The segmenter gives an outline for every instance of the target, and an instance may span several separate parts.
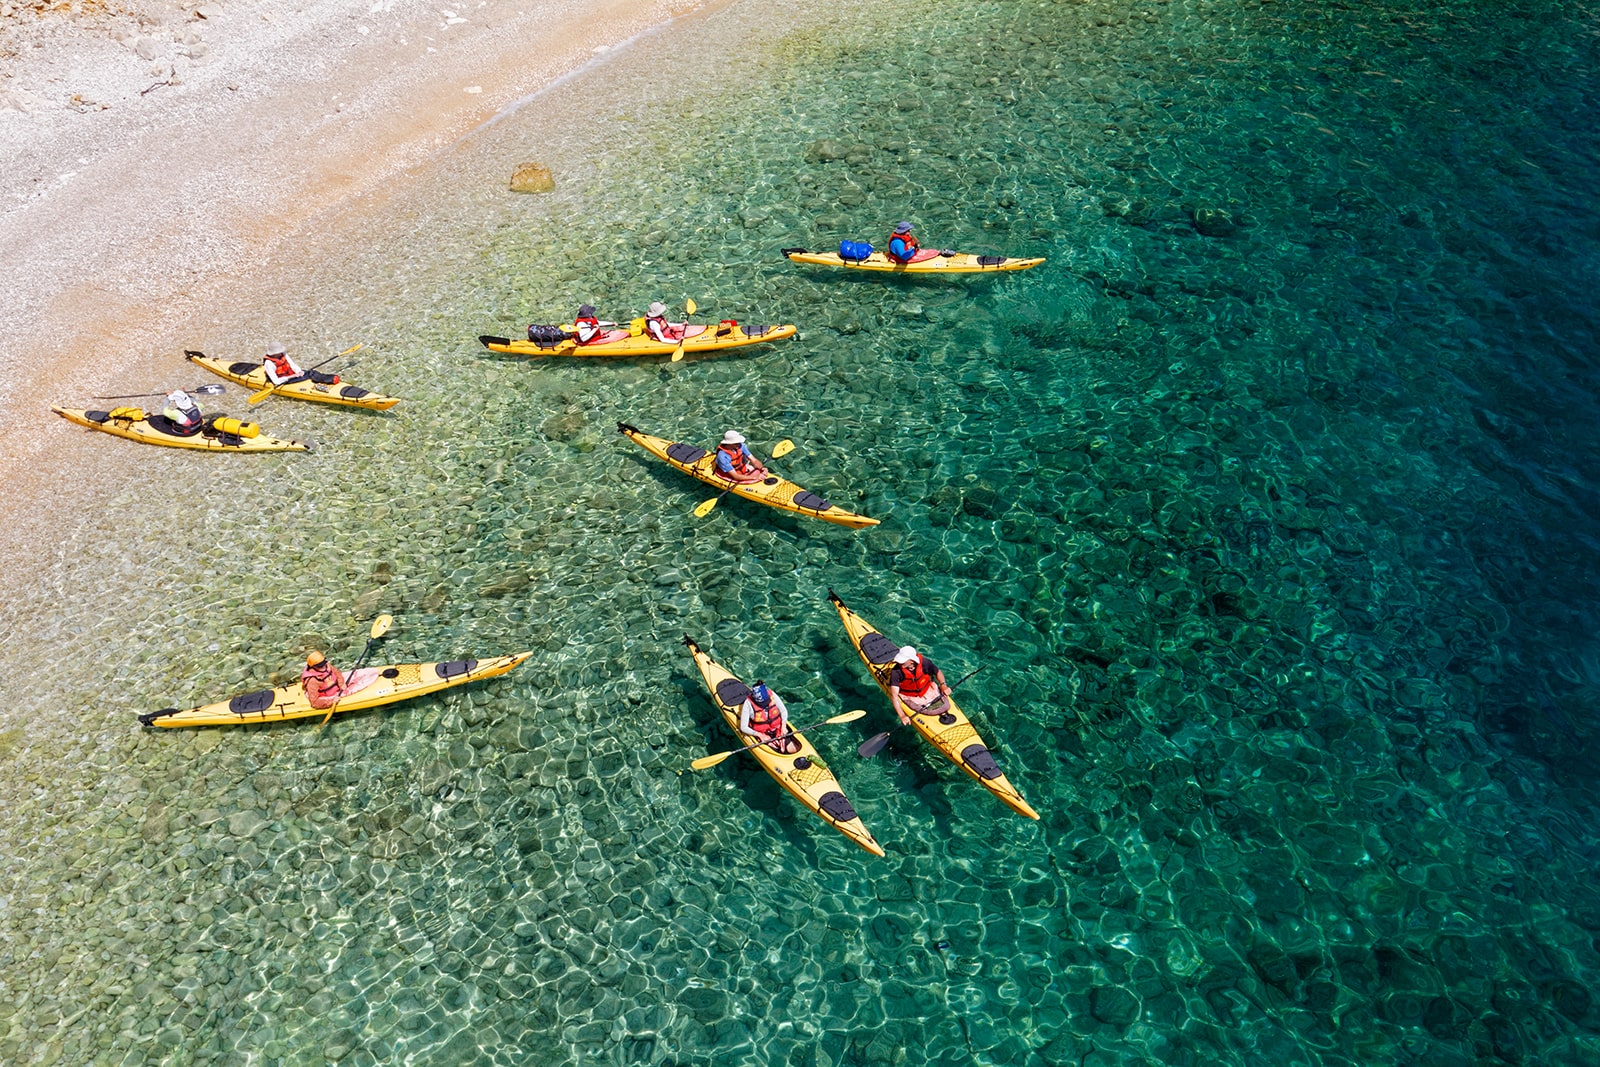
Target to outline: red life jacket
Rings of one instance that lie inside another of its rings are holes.
[[[296,376],[299,372],[287,354],[269,354],[265,356],[267,362],[271,363],[275,374],[278,379],[286,379]]]
[[[596,316],[574,318],[574,332],[578,334],[579,343],[591,343],[601,338],[605,335],[600,326],[600,322]],[[582,339],[582,331],[586,328],[593,331],[587,342]]]
[[[885,252],[888,256],[900,262],[908,262],[912,260],[919,249],[919,244],[915,237],[908,233],[891,235],[890,242],[886,244]],[[904,246],[904,255],[897,255],[893,250],[893,243],[896,239],[901,241]]]
[[[741,475],[754,473],[757,468],[745,459],[745,453],[742,445],[727,445],[719,444],[718,451],[724,453],[728,456],[734,472]]]
[[[749,695],[752,711],[749,717],[750,727],[757,732],[774,737],[781,729],[782,716],[777,712],[771,699],[765,704],[758,700],[755,694],[752,690]]]
[[[327,708],[337,701],[342,693],[344,682],[338,669],[326,661],[317,667],[308,667],[303,670],[301,680],[307,701],[312,707]]]
[[[927,668],[927,661],[919,654],[915,662],[896,664],[902,676],[899,688],[902,695],[917,698],[923,698],[934,684],[934,680]]]

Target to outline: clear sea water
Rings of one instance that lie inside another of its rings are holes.
[[[0,734],[0,1062],[23,1064],[1428,1064],[1600,1064],[1596,755],[1597,452],[1597,14],[1556,2],[989,2],[745,0],[654,34],[453,147],[360,222],[304,236],[304,284],[222,308],[195,346],[253,352],[266,322],[303,355],[367,343],[349,378],[408,399],[387,417],[274,401],[252,410],[272,432],[318,438],[312,457],[148,456],[145,472],[50,547],[0,646],[11,723]],[[378,612],[396,617],[378,663],[534,649],[514,675],[381,711],[256,730],[140,731],[133,715],[287,681],[313,644],[351,661]],[[747,760],[690,773],[691,759],[732,745],[679,641],[686,631],[735,672],[769,679],[803,722],[861,706],[869,718],[812,734],[889,856],[876,860],[806,813]],[[830,586],[882,628],[963,675],[962,702],[1042,821],[1021,820],[912,737],[863,762],[853,748],[893,721],[824,600]],[[488,355],[474,337],[567,318],[580,301],[627,319],[658,298],[708,319],[799,323],[799,338],[714,360],[531,363]],[[790,437],[783,474],[884,524],[855,533],[728,498],[703,520],[690,513],[709,493],[618,437],[616,421],[704,444],[736,426],[762,451]],[[904,217],[930,246],[1050,258],[1023,275],[914,281],[798,269],[777,249],[882,237]],[[505,180],[525,158],[554,168],[556,193],[514,197]]]

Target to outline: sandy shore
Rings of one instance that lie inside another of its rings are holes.
[[[129,6],[74,0],[65,5],[0,0],[0,190],[0,430],[0,499],[6,527],[23,535],[0,539],[0,566],[9,575],[93,497],[96,480],[114,481],[120,466],[137,463],[138,448],[116,450],[48,413],[50,403],[85,404],[94,395],[173,387],[174,361],[200,325],[253,336],[252,324],[226,321],[230,301],[298,271],[298,238],[357,215],[346,209],[384,194],[494,114],[658,23],[708,5],[691,0],[476,0],[476,5],[408,0],[136,0]],[[260,324],[262,345],[283,330],[281,322]]]

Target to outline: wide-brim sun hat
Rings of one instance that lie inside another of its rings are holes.
[[[895,658],[895,663],[903,663],[910,662],[918,658],[918,652],[913,646],[903,646],[897,652]]]
[[[910,233],[913,227],[909,221],[900,221],[894,229],[894,234],[905,234]]]
[[[312,651],[307,655],[306,660],[307,666],[314,667],[321,665],[325,662],[325,656],[319,651]]]
[[[648,310],[648,315],[657,317],[666,315],[667,309],[664,303],[658,301],[650,304]]]
[[[578,317],[593,317],[596,312],[594,306],[587,304],[582,304],[578,310]]]
[[[746,440],[744,436],[736,431],[729,430],[725,433],[722,439],[722,444],[743,444]]]
[[[286,355],[286,347],[280,342],[273,342],[266,347],[266,355]]]

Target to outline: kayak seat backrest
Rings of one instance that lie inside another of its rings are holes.
[[[754,338],[760,337],[771,331],[773,327],[769,325],[756,326],[746,327],[745,332],[747,337]]]
[[[198,434],[199,430],[185,432],[163,415],[159,414],[149,414],[146,419],[148,425],[155,431],[177,437],[192,437]]]
[[[369,395],[368,391],[362,388],[351,385],[346,385],[340,391],[341,396],[348,399],[359,399]]]
[[[834,791],[823,795],[819,800],[819,808],[831,818],[839,822],[847,822],[855,820],[858,816],[847,798],[842,792]]]
[[[109,412],[96,410],[89,410],[84,413],[87,420],[94,423],[101,424],[107,421],[112,417]]]
[[[674,442],[667,447],[666,453],[669,458],[686,465],[696,463],[707,455],[707,450],[687,442]]]
[[[1005,262],[1007,257],[1001,256],[984,256],[980,255],[976,258],[980,266],[996,266]]]
[[[243,376],[248,375],[261,368],[262,364],[246,361],[237,361],[229,365],[228,369],[230,373]]]
[[[832,507],[831,503],[817,495],[808,491],[800,491],[794,498],[794,503],[798,506],[820,512],[828,510]]]
[[[475,669],[478,661],[474,659],[449,661],[435,664],[435,671],[442,679],[448,679],[469,673]]]
[[[719,701],[731,707],[739,707],[749,694],[750,690],[738,679],[729,677],[716,685],[716,694]]]
[[[276,691],[270,689],[240,695],[231,699],[228,704],[228,709],[236,715],[259,714],[271,707],[276,701]]]
[[[870,664],[880,665],[893,663],[900,647],[876,631],[863,635],[859,643],[861,651]]]
[[[961,754],[963,761],[984,780],[992,780],[1001,776],[1002,772],[990,753],[982,744],[973,744],[964,749]]]

